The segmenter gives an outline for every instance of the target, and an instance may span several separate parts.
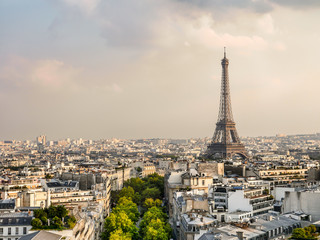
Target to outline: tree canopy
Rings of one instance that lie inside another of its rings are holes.
[[[112,193],[112,201],[115,206],[112,210],[110,216],[106,218],[104,227],[105,229],[101,236],[103,240],[109,239],[112,240],[127,240],[131,239],[136,240],[140,239],[149,240],[166,240],[170,239],[172,229],[167,221],[167,215],[162,207],[162,200],[164,196],[164,178],[155,173],[148,176],[142,179],[138,178],[132,178],[125,182],[121,191],[115,192]],[[141,213],[144,213],[141,221],[139,225],[139,232],[135,224],[139,219],[140,215],[137,204],[141,207]]]
[[[159,219],[152,219],[150,223],[146,226],[144,237],[143,239],[146,240],[168,240],[169,238],[169,233],[171,232],[166,232],[165,225],[167,224]]]
[[[155,200],[151,198],[147,198],[144,202],[143,207],[147,209],[148,209],[152,207],[161,207],[162,203],[163,202],[159,199],[155,199]]]
[[[68,210],[62,205],[54,206],[52,205],[48,208],[34,210],[34,216],[33,223],[32,225],[33,229],[57,229],[61,230],[67,228],[73,228],[76,222],[76,220],[74,216],[69,216],[68,214]],[[64,221],[64,218],[66,218],[67,222]]]
[[[131,198],[121,197],[123,198],[120,198],[117,205],[113,210],[114,213],[117,213],[122,211],[126,213],[129,218],[135,223],[138,221],[140,213],[139,215],[139,213],[138,208],[136,204],[132,202]]]
[[[316,227],[314,225],[310,225],[310,226],[303,228],[298,228],[294,229],[292,234],[291,239],[317,239],[318,234],[316,232]]]
[[[161,225],[164,230],[169,233],[171,232],[171,228],[169,224],[167,222],[167,215],[159,208],[155,206],[150,208],[149,208],[147,212],[143,215],[142,221],[140,223],[140,233],[142,236],[146,236],[148,229],[149,225],[153,222],[155,221],[158,222],[160,221],[163,225]],[[153,230],[152,229],[156,225],[151,225],[151,229],[148,230],[150,231],[149,236],[152,235]]]
[[[106,240],[110,238],[111,237],[111,233],[115,231],[120,229],[123,233],[127,233],[133,239],[138,239],[138,230],[134,223],[128,216],[125,212],[121,211],[120,212],[114,213],[112,212],[109,217],[106,218],[105,225],[105,230],[102,234],[102,239]]]
[[[132,239],[130,233],[122,233],[124,232],[120,229],[116,230],[110,234],[110,240],[130,240]]]

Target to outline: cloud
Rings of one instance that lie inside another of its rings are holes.
[[[87,15],[89,15],[93,13],[95,11],[101,0],[60,0],[62,1],[66,4],[72,7],[76,7],[76,8],[80,9],[80,11]]]
[[[116,93],[120,93],[124,91],[123,90],[118,84],[114,83],[112,86],[112,90]]]
[[[265,39],[257,35],[253,35],[249,36],[216,31],[212,26],[213,22],[209,16],[204,16],[199,18],[196,24],[186,24],[182,21],[177,21],[174,23],[165,25],[167,34],[171,36],[171,42],[167,45],[172,45],[178,42],[182,39],[187,39],[184,41],[184,45],[189,47],[192,46],[200,46],[205,49],[221,49],[225,46],[240,49],[247,48],[249,45],[252,50],[261,50],[267,48],[269,45]],[[181,31],[176,31],[177,28]]]
[[[108,44],[114,46],[119,46],[128,47],[132,46],[145,48],[153,44],[152,40],[158,31],[156,26],[161,17],[165,17],[163,5],[157,1],[151,0],[133,0],[129,1],[123,0],[118,0],[116,1],[105,1],[100,6],[96,16],[101,29],[101,36],[106,39]]]
[[[25,76],[31,75],[30,74],[30,68],[32,64],[26,59],[19,56],[10,56],[3,60],[3,64],[1,64],[0,71],[0,75],[1,91],[5,88],[17,88],[22,87],[24,82]]]
[[[298,10],[301,10],[301,8],[305,9],[306,8],[316,8],[320,7],[320,1],[318,0],[268,0],[271,2],[277,5],[279,5],[287,7],[294,8]]]
[[[54,59],[31,60],[20,56],[11,56],[7,58],[6,63],[0,69],[0,77],[2,84],[9,88],[28,88],[33,86],[36,87],[42,87],[50,89],[57,89],[74,86],[76,81],[82,71],[61,61]]]
[[[29,31],[21,31],[21,26],[13,25],[8,20],[8,28],[19,33],[0,40],[5,43],[5,53],[18,55],[6,59],[5,54],[0,56],[0,94],[4,119],[1,131],[4,136],[13,136],[12,131],[16,130],[16,136],[28,135],[33,137],[40,129],[51,137],[61,137],[78,135],[99,137],[121,136],[125,137],[202,136],[211,135],[218,112],[221,68],[220,63],[223,47],[227,45],[230,62],[231,88],[235,117],[240,126],[248,125],[241,131],[246,134],[271,134],[258,126],[252,127],[259,117],[263,124],[269,124],[269,114],[277,117],[290,111],[293,117],[296,112],[314,119],[319,119],[318,115],[307,114],[304,107],[298,109],[290,98],[312,107],[317,95],[303,88],[306,79],[310,79],[307,85],[317,89],[314,84],[317,80],[316,41],[319,37],[314,30],[319,17],[315,11],[298,12],[281,3],[281,7],[275,1],[223,0],[104,0],[85,1],[81,0],[61,0],[53,3],[57,11],[51,11],[52,2],[48,1],[50,11],[43,9],[48,18],[47,22],[35,14],[33,22],[25,21],[23,28]],[[271,122],[277,127],[281,119]],[[281,120],[286,124],[291,118]],[[316,122],[310,128],[317,128]],[[302,71],[298,78],[297,70]],[[303,92],[309,92],[305,98]],[[294,89],[298,91],[291,95]]]
[[[90,16],[99,26],[101,32],[101,36],[107,41],[108,46],[123,47],[128,48],[133,47],[137,50],[145,49],[155,46],[161,42],[171,41],[171,37],[168,32],[171,34],[176,34],[186,29],[186,25],[195,27],[196,22],[202,21],[203,17],[209,18],[215,23],[222,21],[231,21],[234,17],[234,11],[244,10],[246,15],[247,11],[260,14],[272,11],[272,7],[269,2],[260,0],[233,0],[229,1],[211,0],[164,0],[160,1],[156,0],[132,0],[128,1],[124,0],[110,0],[106,1],[94,0],[82,0],[78,1],[74,0],[62,0],[66,5],[79,8],[81,12],[86,14],[86,8],[90,12]],[[269,32],[273,31],[272,18],[268,16],[261,20],[260,25],[263,25]],[[255,42],[260,40],[256,36],[249,37]],[[214,33],[215,24],[211,24],[209,27],[213,29]],[[226,35],[219,40],[226,38],[230,40],[230,36]],[[172,25],[175,26],[175,31],[171,31]],[[239,41],[243,41],[242,36]],[[202,27],[201,31],[205,30]]]
[[[215,38],[218,42],[226,40],[226,44],[233,44],[234,41],[239,40],[239,46],[248,43],[261,46],[265,45],[263,37],[260,35],[266,34],[273,35],[276,31],[275,24],[271,14],[277,5],[292,7],[303,7],[320,6],[320,1],[316,0],[232,0],[225,1],[217,0],[132,0],[108,0],[104,1],[98,0],[60,0],[63,4],[69,7],[79,9],[81,13],[85,15],[97,24],[100,30],[100,36],[106,39],[107,46],[136,49],[134,51],[140,51],[156,46],[160,43],[165,43],[175,38],[175,34],[179,34],[189,26],[193,26],[204,17],[212,19],[212,23],[209,27],[212,31],[208,29],[200,28],[198,33],[201,35],[209,34],[211,42],[215,32]],[[246,24],[247,32],[239,33],[240,28],[232,31],[218,31],[217,29],[219,24],[226,25],[228,22],[234,25],[243,27],[243,21]],[[172,25],[175,26],[175,31],[171,31]],[[56,25],[53,22],[51,27]],[[256,22],[251,20],[256,18]],[[174,36],[169,35],[168,31]]]
[[[215,0],[176,0],[174,1],[179,2],[185,4],[189,4],[189,6],[192,6],[197,7],[206,11],[210,11],[216,13],[216,14],[220,13],[221,15],[226,14],[228,14],[228,11],[233,10],[248,10],[253,12],[262,13],[270,12],[273,9],[271,4],[267,1],[263,0],[231,0],[227,1]]]
[[[52,87],[59,88],[64,87],[71,84],[79,76],[80,70],[75,68],[71,66],[67,66],[64,62],[56,60],[41,60],[34,63],[34,67],[30,76],[31,82],[42,85],[46,87]]]
[[[265,33],[270,34],[274,34],[275,32],[274,20],[270,14],[263,14],[257,21],[257,25],[258,29],[262,29]]]
[[[117,75],[111,74],[106,74],[102,72],[96,74],[93,70],[77,67],[60,60],[54,59],[44,59],[34,60],[19,56],[11,56],[4,60],[5,64],[0,65],[0,89],[5,93],[9,89],[33,89],[36,91],[43,90],[52,92],[57,91],[70,94],[84,92],[89,90],[92,92],[96,92],[123,93],[123,88],[121,85],[121,81]],[[114,82],[118,80],[120,82]]]

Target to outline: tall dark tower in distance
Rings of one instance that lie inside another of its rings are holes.
[[[216,127],[212,141],[207,147],[206,156],[209,158],[231,158],[233,155],[238,154],[243,158],[247,158],[247,153],[244,146],[240,141],[235,125],[232,114],[230,94],[229,81],[228,69],[229,61],[226,57],[226,51],[224,47],[224,57],[221,61],[222,68],[221,91],[220,102],[220,106],[218,120],[216,124]]]

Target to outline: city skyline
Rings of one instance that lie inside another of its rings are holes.
[[[88,1],[63,0],[54,2],[46,1],[21,2],[4,0],[0,4],[0,78],[1,140],[18,139],[35,139],[36,135],[45,134],[49,139],[74,138],[94,139],[121,138],[131,139],[146,138],[171,138],[212,137],[218,113],[221,75],[220,62],[224,45],[228,50],[228,57],[231,62],[229,69],[231,85],[233,112],[240,136],[268,136],[280,133],[291,134],[314,133],[319,132],[320,111],[316,101],[320,84],[317,80],[320,73],[317,62],[320,51],[317,41],[320,35],[316,30],[316,23],[320,20],[318,14],[320,3],[316,1],[231,1],[233,4],[216,1],[144,1],[134,0],[129,3],[122,1],[113,2],[96,0]]]

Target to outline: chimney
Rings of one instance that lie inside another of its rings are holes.
[[[238,231],[236,232],[237,234],[237,238],[238,236],[239,240],[243,240],[244,239],[243,236],[244,235],[242,231]]]

